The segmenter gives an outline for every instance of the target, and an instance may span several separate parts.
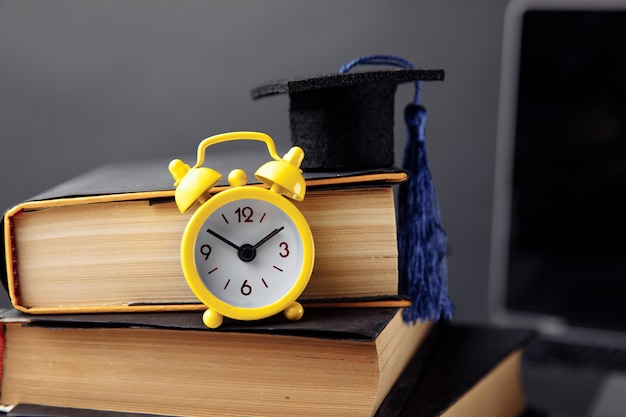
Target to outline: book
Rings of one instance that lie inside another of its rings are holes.
[[[312,311],[299,322],[271,319],[251,323],[228,321],[218,330],[209,330],[202,324],[200,315],[194,312],[137,313],[125,314],[29,315],[12,310],[2,313],[3,332],[2,377],[0,388],[0,401],[3,405],[36,404],[43,406],[130,413],[140,413],[182,416],[372,416],[432,328],[432,322],[406,324],[399,308],[320,309]]]
[[[38,314],[92,312],[196,310],[204,308],[189,289],[180,267],[180,242],[183,231],[193,211],[181,215],[175,204],[173,183],[164,160],[109,165],[86,173],[9,209],[3,217],[3,235],[4,257],[2,277],[13,305],[21,311]],[[313,172],[305,174],[308,192],[303,202],[295,203],[307,218],[316,243],[316,257],[312,277],[301,299],[305,303],[360,299],[375,303],[383,300],[388,305],[405,306],[409,302],[398,296],[397,241],[394,197],[392,185],[406,179],[406,172],[394,168],[334,173]],[[209,164],[221,173],[219,165],[229,158],[218,158]],[[223,181],[214,189],[218,192],[226,187]],[[243,159],[242,166],[252,166]]]
[[[522,360],[524,349],[535,337],[535,332],[527,330],[467,324],[463,325],[441,322],[435,327],[412,360],[408,364],[403,373],[378,410],[374,417],[461,417],[530,417],[535,411],[528,405],[522,382]]]
[[[534,332],[516,329],[501,329],[476,325],[461,325],[446,323],[438,323],[429,332],[375,413],[375,417],[433,417],[437,416],[452,417],[458,416],[503,417],[536,417],[543,414],[528,405],[521,381],[521,359],[524,348],[533,338]],[[54,407],[37,404],[20,404],[8,411],[8,417],[43,416],[68,417],[97,416],[126,417],[146,416],[146,414],[134,414],[118,411],[107,411],[61,407]]]

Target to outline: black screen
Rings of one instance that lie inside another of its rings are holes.
[[[525,14],[523,21],[514,161],[511,236],[508,277],[507,306],[512,309],[558,316],[577,326],[626,331],[626,12],[570,11],[530,11]]]

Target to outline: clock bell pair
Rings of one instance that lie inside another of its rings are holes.
[[[300,201],[304,199],[306,188],[300,165],[304,157],[304,151],[295,145],[282,158],[278,156],[272,137],[260,132],[229,132],[209,137],[199,144],[197,163],[192,167],[178,159],[171,161],[169,169],[175,181],[175,201],[182,214],[196,203],[200,204],[189,220],[183,234],[180,253],[183,272],[189,286],[198,299],[208,307],[203,316],[203,323],[210,328],[217,328],[223,323],[223,316],[239,320],[254,320],[269,317],[282,311],[289,320],[299,320],[303,315],[303,306],[296,301],[308,284],[313,268],[315,253],[312,233],[304,216],[290,200]],[[202,166],[207,148],[218,143],[240,140],[252,140],[264,142],[272,159],[258,168],[254,176],[268,188],[248,185],[246,173],[240,169],[233,169],[228,176],[229,188],[212,195],[211,191],[223,176],[209,167]]]

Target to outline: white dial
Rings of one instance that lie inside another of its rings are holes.
[[[303,262],[303,243],[297,228],[291,218],[279,207],[265,200],[248,198],[235,200],[223,205],[207,217],[198,232],[194,247],[194,261],[196,269],[204,286],[216,297],[231,306],[245,308],[258,308],[275,302],[289,292],[300,275]]]

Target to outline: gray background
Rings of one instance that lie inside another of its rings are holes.
[[[423,85],[423,101],[428,109],[427,141],[431,171],[436,183],[451,250],[449,258],[449,285],[459,321],[479,322],[487,319],[487,276],[503,14],[506,0],[344,1],[233,1],[229,2],[137,0],[111,1],[63,1],[0,0],[0,206],[2,210],[94,166],[114,161],[177,157],[181,154],[194,154],[199,141],[213,134],[235,130],[258,130],[272,135],[281,151],[289,147],[288,98],[282,95],[253,102],[249,90],[274,79],[334,72],[347,60],[371,53],[395,54],[411,60],[418,66],[446,69],[446,81]],[[412,96],[412,84],[401,85],[396,98],[396,157],[399,164],[406,137],[401,112]]]

